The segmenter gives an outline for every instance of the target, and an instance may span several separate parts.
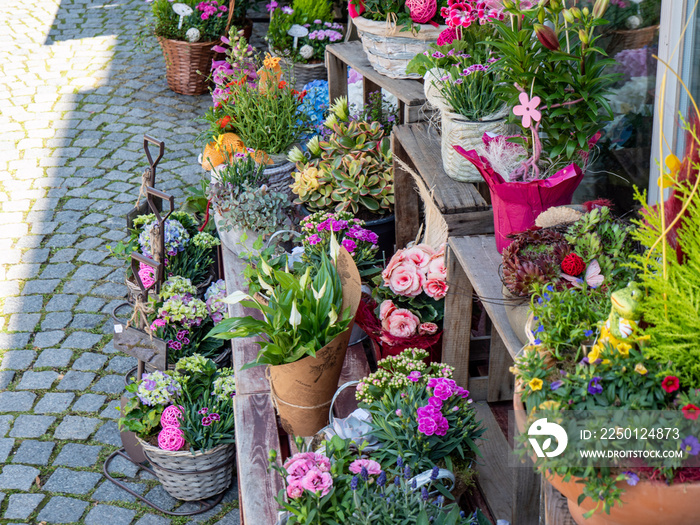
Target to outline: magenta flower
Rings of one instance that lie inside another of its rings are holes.
[[[220,421],[220,415],[217,413],[212,413],[207,417],[209,417],[211,421]]]
[[[517,116],[522,116],[522,126],[525,128],[530,128],[532,124],[532,121],[539,122],[541,119],[541,113],[536,109],[539,105],[541,101],[540,97],[534,96],[531,100],[526,93],[520,93],[519,98],[521,105],[516,105],[513,109],[513,113]]]
[[[293,10],[290,6],[285,6],[281,8],[282,12],[289,15],[293,14],[294,11]]]
[[[278,6],[278,2],[275,0],[271,0],[271,2],[267,4],[266,5],[267,11],[270,12],[274,11]]]
[[[167,342],[167,346],[172,349],[178,351],[182,350],[182,343],[178,341],[174,340],[170,340]]]
[[[344,239],[341,243],[341,245],[352,255],[356,248],[356,242],[350,239]]]
[[[203,407],[197,412],[202,415],[208,414],[207,413],[209,409],[207,407]]]
[[[415,382],[419,381],[422,376],[421,372],[417,371],[413,371],[407,375],[408,379],[414,382]]]
[[[201,422],[203,426],[210,426],[212,421],[210,417],[208,416],[206,416],[202,418]]]
[[[227,50],[223,47],[218,45],[216,45],[211,48],[211,49],[216,52],[219,53],[225,53],[226,51]]]

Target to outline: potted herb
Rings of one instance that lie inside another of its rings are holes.
[[[294,0],[291,5],[280,6],[275,0],[267,4],[270,15],[270,22],[266,38],[271,53],[282,58],[283,67],[289,74],[288,82],[293,82],[297,90],[302,90],[306,84],[315,80],[326,80],[327,73],[324,61],[326,44],[343,41],[343,26],[333,22],[331,1],[323,0]]]
[[[224,0],[187,0],[175,4],[167,0],[154,0],[152,4],[152,12],[154,20],[154,32],[162,49],[166,65],[166,75],[168,86],[174,92],[185,95],[199,95],[206,92],[208,88],[207,77],[216,54],[212,48],[220,43],[220,37],[227,34],[233,13],[229,9],[229,3]]]
[[[187,501],[196,501],[216,495],[228,488],[232,479],[235,455],[233,397],[236,393],[233,371],[229,369],[218,370],[213,362],[197,354],[177,361],[174,372],[155,371],[128,385],[126,390],[132,395],[121,411],[120,428],[134,432],[164,489],[173,497]]]
[[[504,17],[502,11],[494,9],[489,10],[479,9],[475,3],[468,2],[457,6],[449,6],[444,14],[448,29],[444,31],[436,44],[431,44],[428,50],[412,59],[407,68],[407,72],[420,74],[425,79],[425,91],[430,103],[441,111],[441,148],[443,167],[448,176],[461,182],[477,182],[483,179],[472,164],[454,150],[453,145],[460,144],[466,148],[479,146],[483,133],[504,134],[506,130],[504,104],[493,87],[501,82],[495,66],[498,58],[489,42],[494,39],[495,29],[489,20]],[[468,16],[457,16],[453,14],[462,7],[467,7]]]
[[[421,78],[417,73],[407,73],[406,68],[413,57],[427,50],[429,44],[437,42],[440,33],[447,27],[438,25],[444,21],[441,15],[442,9],[447,7],[447,0],[440,0],[434,3],[398,0],[385,1],[381,0],[352,0],[349,5],[350,14],[361,38],[366,55],[373,68],[381,74],[394,78]],[[401,52],[397,53],[398,48]]]
[[[454,148],[471,161],[485,179],[491,192],[497,247],[500,253],[509,243],[508,234],[534,226],[535,218],[549,207],[570,204],[573,193],[583,176],[591,148],[607,118],[611,118],[610,109],[605,97],[613,79],[604,69],[614,61],[601,58],[602,50],[596,46],[596,28],[605,24],[603,17],[608,0],[598,0],[593,10],[573,8],[567,9],[559,2],[541,3],[536,6],[518,0],[504,4],[505,20],[492,19],[498,35],[491,43],[498,51],[500,58],[495,64],[502,81],[498,88],[501,97],[512,110],[509,120],[520,128],[515,137],[484,138],[484,147],[467,152],[458,145]]]
[[[306,144],[307,154],[295,147],[289,154],[289,159],[297,164],[292,190],[297,196],[296,203],[304,205],[309,212],[326,211],[347,211],[366,222],[366,226],[379,235],[380,250],[384,251],[387,255],[393,251],[393,205],[394,201],[392,157],[389,138],[379,122],[356,121],[350,117],[347,98],[336,99],[324,126],[329,130],[328,138],[315,137]]]
[[[328,423],[328,407],[337,388],[354,316],[360,297],[360,278],[351,256],[332,239],[330,259],[324,252],[318,269],[314,271],[310,267],[300,276],[270,267],[263,258],[256,269],[257,279],[268,297],[266,301],[255,299],[240,291],[231,295],[225,301],[257,309],[262,313],[262,319],[247,317],[226,319],[217,325],[209,334],[217,340],[254,336],[263,336],[257,343],[261,349],[255,361],[247,364],[245,368],[266,364],[273,398],[283,426],[292,435],[311,436]]]

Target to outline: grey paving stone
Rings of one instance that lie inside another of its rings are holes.
[[[35,438],[43,436],[56,419],[54,416],[32,415],[22,414],[17,417],[15,421],[12,429],[9,434],[12,437]]]
[[[76,247],[75,244],[79,236],[78,234],[55,234],[45,246],[49,248],[56,247],[60,248],[69,247]],[[80,218],[80,214],[73,212],[60,212],[56,214],[56,220],[60,223],[67,222],[76,223]]]
[[[92,495],[91,498],[96,501],[102,501],[107,502],[116,501],[133,503],[137,500],[133,495],[120,488],[106,479],[95,491]],[[139,494],[143,494],[144,490],[146,489],[146,485],[142,483],[124,482],[125,485],[133,491]]]
[[[19,313],[11,315],[7,328],[9,331],[32,332],[38,323],[41,317],[41,315],[37,313]]]
[[[73,411],[80,412],[95,412],[99,410],[105,402],[106,398],[107,397],[103,395],[93,394],[83,394],[76,402],[73,407]]]
[[[86,372],[71,371],[67,372],[58,386],[58,390],[64,390],[68,391],[75,390],[86,390],[95,377],[95,374]]]
[[[47,314],[41,324],[41,329],[45,331],[48,330],[56,330],[65,328],[71,321],[73,317],[71,312],[52,312]]]
[[[137,513],[133,510],[119,507],[104,505],[98,505],[90,510],[85,519],[85,525],[129,525]]]
[[[58,377],[58,373],[53,371],[48,371],[38,372],[28,371],[23,374],[21,379],[16,388],[18,390],[43,390],[50,389],[51,387]]]
[[[41,249],[31,249],[26,251],[22,256],[22,262],[29,263],[44,263],[48,258],[50,250],[46,248]]]
[[[75,395],[71,393],[59,393],[49,392],[43,396],[34,408],[34,414],[61,413],[68,408],[75,397]]]
[[[74,443],[66,443],[52,464],[72,467],[92,467],[97,461],[99,454],[103,447],[92,445],[86,445]]]
[[[46,496],[42,494],[19,494],[11,494],[8,499],[8,506],[3,517],[6,519],[13,519],[26,520],[42,501]]]
[[[6,352],[2,361],[0,368],[7,370],[24,370],[28,368],[36,356],[36,352],[29,350],[15,350]]]
[[[71,309],[75,304],[78,298],[77,295],[58,294],[53,296],[45,307],[45,311],[49,312],[54,311],[67,311]]]
[[[83,332],[74,332],[65,340],[62,346],[63,348],[86,349],[92,348],[102,339],[101,335]]]
[[[78,261],[90,263],[94,264],[98,264],[104,260],[109,254],[107,252],[91,250],[87,250],[82,253],[78,259]]]
[[[85,440],[93,433],[100,420],[98,419],[79,416],[66,416],[56,429],[53,436],[57,439],[70,440]]]
[[[13,463],[19,463],[37,465],[47,465],[52,452],[55,446],[55,443],[46,441],[24,440],[20,445],[13,458]]]
[[[106,354],[113,354],[118,352],[114,347],[113,341],[111,341],[105,345],[102,349],[101,351]]]
[[[4,392],[0,392],[0,412],[24,412],[30,410],[34,402],[36,395],[30,392],[10,392],[6,391]]]
[[[100,414],[100,417],[107,419],[117,419],[121,417],[120,406],[120,400],[112,400],[107,406]]]
[[[173,509],[179,501],[171,496],[169,495],[161,485],[157,485],[157,486],[150,490],[145,496],[145,498],[164,510],[169,511]]]
[[[4,390],[12,381],[14,377],[15,373],[14,371],[2,370],[0,373],[0,391]]]
[[[77,250],[73,248],[67,248],[58,251],[52,255],[50,259],[51,263],[64,263],[69,262],[77,255]],[[64,276],[58,276],[59,278]]]
[[[71,280],[65,282],[63,288],[63,292],[67,293],[76,294],[88,294],[95,284],[96,283],[89,281]]]
[[[120,375],[109,375],[101,378],[91,389],[96,392],[113,393],[111,394],[124,392],[124,377]]]
[[[98,238],[88,238],[75,245],[75,248],[82,250],[87,250],[94,249],[103,245],[104,241]]]
[[[44,521],[50,523],[77,523],[80,519],[89,503],[73,498],[58,496],[53,496],[41,510],[37,517],[37,521]]]
[[[105,297],[126,297],[126,289],[123,283],[105,283],[91,290],[91,294],[93,295]]]
[[[92,490],[101,479],[102,475],[94,472],[78,471],[59,467],[53,473],[43,487],[45,491],[80,495],[86,494]]]
[[[140,518],[136,523],[136,525],[170,525],[171,521],[163,517],[152,514],[146,514]]]
[[[101,354],[86,352],[81,355],[73,364],[72,368],[75,370],[86,371],[98,371],[103,367],[108,358]]]
[[[240,525],[240,512],[237,508],[231,512],[227,514],[219,521],[214,525]]]
[[[71,324],[70,328],[77,329],[86,330],[95,329],[102,325],[106,319],[105,315],[93,314],[88,314],[80,313],[75,315],[73,321]]]
[[[62,368],[68,365],[72,357],[73,352],[68,349],[48,349],[43,351],[42,352],[34,365],[35,368],[47,367],[58,368]]]
[[[84,297],[77,306],[75,310],[77,311],[92,312],[99,312],[104,305],[106,300],[100,298],[94,297]]]
[[[12,450],[14,446],[14,439],[10,438],[0,438],[0,463],[4,463]]]
[[[104,268],[104,267],[92,264],[86,264],[81,266],[72,277],[74,279],[94,280],[98,280],[102,278],[110,272],[109,268]]]
[[[35,337],[33,342],[33,346],[37,348],[46,348],[58,345],[65,335],[64,331],[57,330],[53,330],[55,331],[41,332],[37,333]]]
[[[124,475],[129,478],[134,478],[139,471],[139,468],[131,462],[125,459],[120,456],[116,456],[112,461],[109,466],[109,472],[112,474],[116,473]]]
[[[15,416],[7,415],[0,415],[0,437],[4,437],[8,433],[11,424]]]
[[[30,334],[26,333],[14,333],[10,334],[6,333],[0,333],[0,349],[10,350],[11,349],[20,349],[26,346],[29,340]]]
[[[51,279],[47,280],[33,280],[26,283],[22,291],[22,295],[41,294],[47,294],[52,293],[61,282],[59,279]]]
[[[106,369],[106,371],[119,373],[124,374],[136,366],[138,362],[136,358],[129,356],[115,356],[110,360],[109,364]]]
[[[59,263],[57,264],[50,264],[45,267],[40,276],[40,278],[45,279],[62,279],[69,275],[75,268],[75,265],[68,263]]]
[[[43,301],[43,296],[24,296],[22,297],[6,297],[3,310],[5,314],[24,312],[38,312],[42,309]]]
[[[5,465],[0,474],[0,489],[13,489],[25,491],[29,491],[40,471],[33,467],[21,465]]]
[[[94,441],[101,443],[117,446],[121,446],[121,439],[119,429],[116,421],[107,421],[98,429],[93,438]]]

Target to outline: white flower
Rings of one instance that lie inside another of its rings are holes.
[[[314,51],[313,47],[307,44],[307,45],[302,46],[299,51],[300,55],[305,59],[310,59],[313,55]]]
[[[629,17],[626,21],[626,26],[630,29],[635,29],[639,27],[642,23],[642,18],[636,15],[634,15]]]
[[[187,40],[192,43],[199,41],[201,37],[200,31],[196,28],[195,29],[194,27],[187,30],[186,35]]]

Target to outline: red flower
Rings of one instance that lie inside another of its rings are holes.
[[[700,416],[700,407],[693,404],[688,404],[681,409],[685,418],[691,420],[697,420]]]
[[[584,271],[586,267],[584,262],[581,257],[574,253],[570,253],[562,260],[561,267],[562,271],[566,274],[572,276],[578,276]]]
[[[287,85],[288,84],[284,81],[280,81],[278,85],[278,89],[282,89],[286,87]]]
[[[231,116],[227,115],[217,121],[217,124],[222,130],[226,128],[229,124],[231,120]]]
[[[679,389],[680,385],[679,380],[676,376],[666,376],[662,382],[662,387],[667,393],[671,393]]]

